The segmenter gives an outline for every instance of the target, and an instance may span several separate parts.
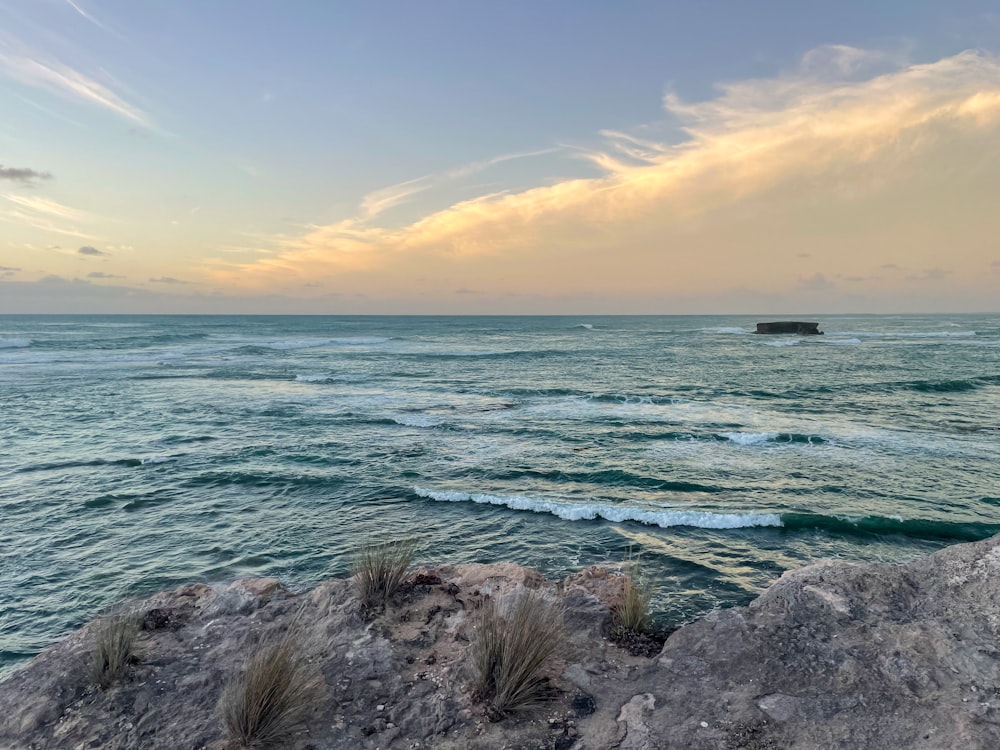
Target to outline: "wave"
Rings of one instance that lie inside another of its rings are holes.
[[[308,383],[347,382],[359,382],[369,379],[369,375],[359,374],[340,374],[336,375],[324,374],[300,374],[295,377],[295,382]]]
[[[614,487],[638,488],[668,492],[709,494],[724,492],[727,488],[682,481],[675,481],[640,475],[616,469],[610,469],[587,472],[578,472],[554,470],[519,469],[487,470],[482,472],[483,478],[493,481],[516,481],[526,479],[559,483],[573,483]]]
[[[766,432],[762,433],[735,432],[716,433],[719,437],[741,446],[747,446],[773,443],[823,444],[828,442],[820,436],[795,433]]]
[[[975,541],[987,538],[1000,532],[1000,524],[993,524],[974,522],[949,522],[924,519],[905,519],[900,517],[868,516],[854,517],[805,513],[785,513],[781,515],[782,525],[791,530],[800,529],[819,530],[841,534],[888,535],[900,535],[914,538],[965,541]]]
[[[392,417],[392,421],[397,424],[410,427],[417,427],[424,428],[440,426],[441,422],[435,418],[424,415],[414,414],[410,415],[396,415]]]
[[[825,337],[821,340],[825,343],[833,345],[857,345],[862,343],[860,339],[855,337],[847,338],[835,338]]]
[[[705,333],[728,334],[740,334],[749,333],[748,329],[741,327],[733,327],[720,326],[716,327],[710,327],[699,329]]]
[[[141,465],[145,466],[148,465],[152,465],[170,462],[177,460],[173,457],[155,456],[144,458],[141,461]]]
[[[799,339],[786,340],[782,339],[782,340],[769,341],[765,343],[767,346],[778,347],[782,347],[795,346],[799,344],[801,340]]]
[[[336,337],[332,338],[302,339],[284,340],[260,344],[263,348],[277,350],[291,350],[320,347],[332,345],[359,346],[384,344],[391,340],[386,337]]]
[[[105,466],[113,466],[136,467],[143,465],[144,460],[135,458],[109,460],[105,459],[98,459],[78,461],[48,462],[49,463],[32,464],[15,469],[15,473],[30,473],[40,471],[48,471]]]
[[[914,381],[904,385],[911,390],[928,393],[956,393],[972,391],[984,385],[995,385],[1000,384],[1000,376],[988,376],[975,378],[944,380],[939,381],[929,380]]]
[[[12,338],[10,339],[0,339],[0,349],[9,348],[23,348],[31,346],[33,342],[31,339],[23,338]]]
[[[426,489],[415,486],[414,491],[418,497],[439,502],[471,503],[504,507],[514,510],[553,515],[564,520],[574,521],[602,519],[618,523],[633,522],[664,528],[681,526],[719,530],[761,527],[776,527],[791,531],[819,531],[855,535],[899,535],[921,539],[975,541],[987,538],[1000,532],[1000,524],[948,522],[925,519],[908,519],[879,516],[852,517],[804,513],[784,513],[755,511],[726,513],[670,508],[653,508],[595,502],[577,502],[540,497]]]
[[[687,526],[714,529],[728,529],[767,526],[777,527],[782,525],[780,515],[773,513],[719,513],[704,511],[669,509],[653,509],[597,503],[580,503],[517,495],[510,496],[452,491],[435,491],[417,487],[413,490],[420,497],[440,502],[466,502],[502,506],[515,510],[550,514],[569,521],[604,519],[613,522],[631,521],[666,528],[677,526]]]
[[[968,338],[977,336],[976,331],[966,330],[964,331],[936,331],[914,332],[886,331],[846,331],[828,332],[828,335],[850,336],[855,337],[872,338]]]
[[[592,330],[594,326],[591,324],[586,323],[582,323],[574,326],[576,328],[582,328],[588,330]]]

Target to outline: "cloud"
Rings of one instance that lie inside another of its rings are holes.
[[[119,35],[112,31],[105,25],[88,13],[78,4],[72,0],[66,0],[66,3],[81,16],[96,26],[121,38]]]
[[[0,180],[5,180],[17,182],[27,185],[37,180],[51,179],[52,175],[47,172],[40,172],[34,169],[26,168],[5,167],[0,163]]]
[[[372,220],[425,188],[427,177],[400,183],[364,197],[358,216],[271,239],[258,248],[258,257],[218,259],[203,269],[210,279],[238,289],[291,289],[306,281],[323,281],[326,289],[395,295],[446,292],[458,286],[502,294],[551,291],[553,277],[567,294],[603,287],[623,297],[709,293],[727,287],[813,291],[833,284],[821,273],[798,279],[784,265],[804,244],[827,264],[827,273],[846,273],[848,266],[894,260],[891,242],[877,236],[881,230],[907,244],[913,264],[932,266],[941,244],[922,220],[934,217],[942,227],[988,216],[978,208],[998,188],[990,171],[983,168],[979,192],[969,186],[976,167],[1000,156],[1000,62],[990,55],[974,52],[876,74],[865,73],[895,64],[887,57],[848,48],[830,48],[809,57],[798,71],[777,77],[722,85],[716,98],[690,103],[668,93],[663,104],[684,135],[679,142],[665,142],[616,131],[604,131],[602,146],[577,151],[597,172],[596,176],[560,180],[517,191],[498,191],[456,203],[399,227],[380,226]],[[446,268],[452,280],[449,286],[434,269]],[[420,274],[441,281],[413,282]],[[913,194],[918,193],[921,208],[915,211]]]
[[[91,256],[106,256],[106,253],[94,247],[90,246],[81,246],[77,251],[78,255]]]
[[[0,50],[0,70],[10,78],[23,84],[47,91],[63,98],[97,106],[140,125],[146,126],[150,124],[147,114],[124,99],[107,86],[68,66],[53,60],[46,61],[39,59],[31,53]]]
[[[98,279],[120,279],[125,277],[120,275],[110,274],[98,271],[94,271],[87,274],[87,278]]]
[[[401,182],[366,194],[360,202],[358,221],[367,222],[388,210],[404,203],[411,197],[449,182],[463,179],[505,162],[553,153],[559,149],[553,148],[505,154],[487,159],[469,163],[440,172]]]
[[[79,229],[75,222],[93,220],[92,216],[81,210],[69,207],[47,198],[14,194],[7,194],[2,196],[16,208],[0,210],[0,220],[24,225],[40,230],[88,240],[99,239],[92,234]],[[57,245],[49,248],[56,249]]]
[[[907,280],[924,281],[937,281],[945,279],[952,274],[951,270],[944,269],[937,267],[925,269],[919,273],[907,276]]]
[[[155,283],[175,285],[186,285],[192,283],[187,281],[167,276],[163,276],[158,278],[150,278],[149,283]]]
[[[20,271],[23,269],[16,267],[4,266],[0,266],[0,271],[7,272],[15,272]]]
[[[377,190],[369,193],[362,198],[360,205],[360,217],[363,222],[374,218],[380,214],[404,202],[411,196],[427,190],[431,184],[429,178],[421,177]]]
[[[24,196],[13,194],[3,196],[9,201],[32,212],[63,219],[82,220],[87,218],[87,214],[82,211],[68,207],[49,199],[33,196]]]
[[[818,272],[810,275],[799,277],[797,284],[799,289],[810,291],[823,291],[832,289],[836,286],[824,276],[824,274]]]

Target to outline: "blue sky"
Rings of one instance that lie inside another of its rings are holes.
[[[1000,286],[1000,247],[989,247],[998,182],[976,170],[996,162],[1000,10],[986,2],[445,3],[115,2],[111,0],[0,0],[0,171],[0,220],[0,311],[481,312],[716,312],[791,309],[842,311],[985,309]],[[799,134],[821,130],[825,112],[843,114],[845,99],[854,112],[837,133],[806,149]],[[860,133],[881,102],[905,97],[920,105]],[[885,252],[870,263],[836,244],[861,242]],[[699,274],[697,259],[706,252],[734,274]],[[744,176],[741,184],[707,185],[712,171]],[[816,172],[808,151],[844,153]],[[761,178],[760,149],[782,173]],[[740,129],[742,146],[711,151]],[[927,126],[933,128],[900,153],[899,143]],[[594,204],[594,194],[618,191],[614,204]],[[858,145],[875,141],[875,152],[858,160]],[[919,217],[916,245],[904,217]],[[664,277],[659,285],[644,277],[643,265]],[[816,207],[838,201],[830,216]]]

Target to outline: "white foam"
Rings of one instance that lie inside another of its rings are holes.
[[[762,526],[783,526],[780,515],[775,513],[716,513],[704,511],[678,510],[648,510],[643,508],[595,503],[576,503],[524,496],[508,496],[452,491],[433,491],[417,487],[413,490],[421,497],[442,502],[467,502],[503,506],[511,509],[551,514],[563,519],[573,521],[601,518],[614,522],[632,521],[665,528],[676,526],[687,526],[716,529],[729,529]]]
[[[967,338],[977,336],[976,331],[940,331],[918,332],[894,331],[847,331],[827,332],[827,335],[838,335],[868,338]]]
[[[753,433],[739,432],[726,432],[717,434],[736,444],[743,446],[757,445],[769,442],[775,440],[780,434],[776,432]]]
[[[825,338],[823,342],[834,345],[857,345],[862,343],[860,339],[851,337],[853,338],[840,339],[834,338]]]
[[[708,327],[706,328],[702,328],[701,331],[707,333],[730,334],[739,334],[748,333],[747,329],[740,327]]]
[[[770,341],[766,342],[766,345],[776,347],[781,347],[794,346],[799,344],[801,340],[796,339],[792,340],[782,340]]]
[[[291,350],[320,347],[333,345],[348,346],[365,346],[385,344],[391,340],[386,337],[334,337],[330,338],[309,338],[273,341],[259,344],[264,347],[279,350]],[[253,340],[242,338],[245,343],[254,344]]]
[[[154,456],[141,459],[141,465],[148,465],[159,464],[174,461],[175,459],[171,457]]]
[[[343,345],[374,345],[383,344],[389,342],[391,338],[385,337],[342,337],[329,339],[331,343]]]
[[[31,339],[21,338],[14,338],[10,339],[0,339],[0,348],[22,348],[30,346],[33,343]]]
[[[330,375],[320,374],[300,374],[295,377],[296,382],[313,383],[328,382],[333,379]]]
[[[581,328],[589,330],[593,330],[593,324],[584,323],[574,326],[577,328]]]

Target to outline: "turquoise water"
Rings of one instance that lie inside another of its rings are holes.
[[[713,608],[745,603],[783,571],[824,557],[900,561],[960,540],[983,538],[1000,530],[1000,315],[973,316],[820,316],[824,337],[756,336],[751,317],[0,317],[0,670],[29,657],[121,597],[150,592],[188,581],[224,581],[247,575],[274,575],[296,588],[348,571],[350,549],[365,538],[418,536],[421,561],[513,560],[557,577],[591,564],[622,560],[633,550],[659,587],[655,605],[661,621],[686,621]]]

